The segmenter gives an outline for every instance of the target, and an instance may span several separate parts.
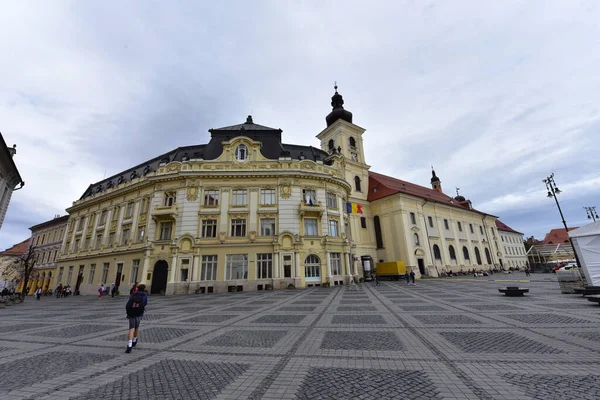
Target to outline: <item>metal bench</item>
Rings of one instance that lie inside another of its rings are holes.
[[[498,289],[500,293],[504,293],[505,295],[509,297],[513,297],[524,296],[524,294],[529,292],[529,288],[523,288],[515,286],[509,286],[507,287]]]

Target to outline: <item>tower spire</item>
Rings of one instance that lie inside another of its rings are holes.
[[[352,123],[352,112],[345,110],[343,106],[344,102],[342,95],[338,93],[338,89],[337,80],[334,83],[334,88],[335,92],[331,99],[332,110],[326,118],[327,126],[329,126],[339,119]]]
[[[432,189],[441,193],[442,193],[441,182],[439,178],[438,178],[432,165],[431,167],[432,171],[432,176],[431,181]]]

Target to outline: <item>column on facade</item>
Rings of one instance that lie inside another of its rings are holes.
[[[295,251],[294,255],[296,268],[296,277],[299,278],[302,276],[304,275],[302,273],[301,275],[301,270],[299,253]]]
[[[177,255],[173,255],[171,258],[171,267],[169,275],[169,279],[168,282],[171,283],[175,282],[176,276],[177,264]]]
[[[115,234],[115,243],[112,244],[116,247],[121,244],[121,240],[122,224],[126,210],[127,206],[125,205],[126,206],[119,207],[119,214],[117,218],[117,226]]]
[[[139,212],[141,205],[140,206],[141,200],[137,199],[134,204],[134,206],[132,222],[130,230],[130,243],[136,243],[137,241],[137,235],[139,234],[137,229],[139,217]]]
[[[345,252],[344,254],[344,258],[345,270],[347,276],[352,276],[352,269],[351,256],[349,252]]]
[[[141,276],[138,280],[139,282],[149,284],[149,282],[146,282],[146,278],[148,273],[150,260],[150,251],[146,250],[144,254],[144,257],[142,269],[142,274]]]
[[[106,220],[104,226],[104,230],[102,238],[102,246],[106,247],[108,242],[108,238],[112,219],[112,215],[114,211],[111,207],[110,209],[108,209]]]
[[[101,216],[101,211],[97,211],[95,214],[94,223],[92,230],[91,237],[91,241],[88,246],[90,247],[88,248],[94,248],[96,245],[97,227],[98,227]]]
[[[273,257],[273,278],[276,279],[283,275],[279,271],[280,265],[280,261],[279,263],[280,253],[278,252],[274,252]]]
[[[193,256],[192,267],[193,271],[192,276],[192,281],[199,281],[200,279],[200,260],[201,256],[196,254]]]
[[[221,200],[220,205],[219,230],[217,233],[217,237],[220,237],[219,233],[224,231],[228,237],[228,226],[229,224],[228,217],[230,198],[230,189],[222,189],[221,192],[222,202]]]
[[[332,275],[331,262],[330,252],[328,249],[326,252],[326,262],[327,274],[327,278],[331,279]]]
[[[248,226],[248,233],[253,231],[257,232],[257,237],[259,233],[259,229],[257,225],[257,213],[259,201],[259,194],[258,189],[254,188],[249,189],[248,198],[249,215]]]

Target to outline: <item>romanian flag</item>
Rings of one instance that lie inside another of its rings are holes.
[[[347,213],[354,213],[363,214],[362,205],[355,203],[346,202],[346,209]]]

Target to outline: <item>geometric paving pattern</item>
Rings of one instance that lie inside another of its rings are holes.
[[[555,375],[548,375],[526,374],[517,375],[513,374],[504,374],[503,377],[509,384],[517,385],[525,390],[525,393],[535,399],[544,400],[578,399],[587,400],[596,400],[600,398],[600,377],[597,373],[581,376],[570,376],[565,370],[565,374]]]
[[[296,398],[309,400],[318,399],[330,399],[334,400],[345,399],[362,399],[366,400],[397,399],[439,399],[438,391],[429,377],[421,371],[393,370],[373,369],[368,370],[348,368],[311,368],[303,382]]]
[[[194,361],[166,359],[152,365],[109,384],[105,385],[86,394],[81,398],[102,400],[133,399],[150,399],[154,400],[175,399],[214,399],[225,388],[248,369],[249,365],[234,363],[210,363]]]
[[[404,350],[403,344],[393,332],[389,332],[369,331],[365,332],[361,331],[357,332],[339,331],[327,331],[321,344],[320,349],[343,350],[371,350],[394,351],[400,351]]]
[[[457,346],[465,353],[521,353],[552,354],[563,353],[563,351],[535,341],[517,334],[509,332],[477,331],[479,332],[437,332],[448,341]]]
[[[352,288],[345,286],[322,288],[168,296],[151,296],[139,332],[139,343],[130,354],[125,354],[126,336],[125,295],[99,300],[92,296],[74,296],[64,299],[45,297],[0,309],[0,399],[39,400],[70,399],[188,399],[205,398],[257,400],[346,399],[592,399],[600,398],[600,381],[596,366],[600,364],[600,309],[578,295],[561,294],[555,275],[514,273],[508,276],[470,277],[420,280],[415,287],[402,282],[363,283]],[[516,279],[532,279],[526,283],[514,283],[531,289],[526,297],[512,298],[499,294],[497,289]]]

